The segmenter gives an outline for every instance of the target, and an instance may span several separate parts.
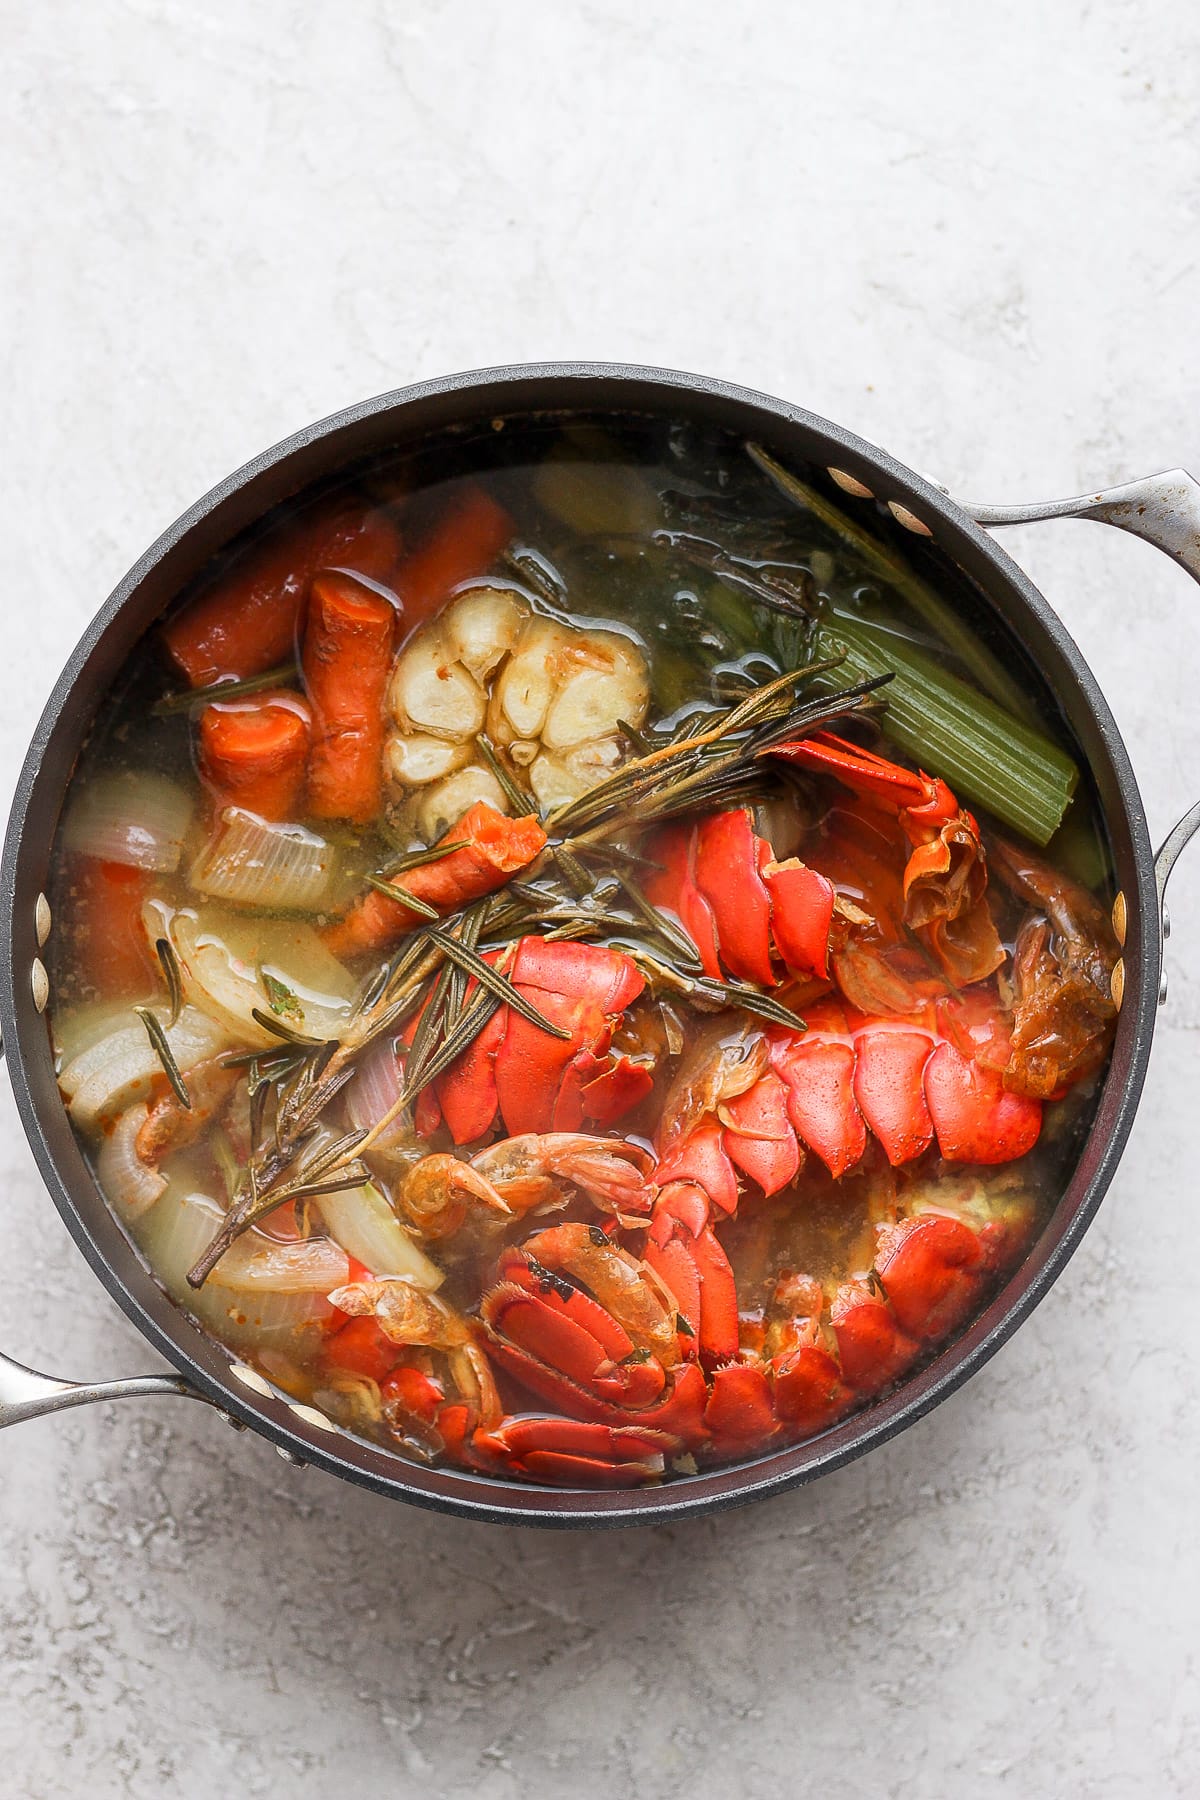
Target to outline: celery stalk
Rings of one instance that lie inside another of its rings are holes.
[[[996,702],[953,675],[925,653],[890,636],[883,643],[867,625],[841,617],[816,627],[816,654],[822,658],[845,654],[840,666],[816,679],[814,685],[829,690],[892,672],[895,678],[880,692],[887,705],[886,735],[925,769],[944,778],[961,800],[980,806],[1043,848],[1061,824],[1079,779],[1079,769],[1070,757],[1041,731],[1017,719]]]
[[[954,607],[915,572],[898,552],[872,535],[846,511],[782,465],[757,444],[746,443],[747,454],[785,496],[854,548],[863,566],[882,584],[904,598],[930,629],[958,657],[986,693],[1020,720],[1033,724],[1036,718],[1028,697],[999,659],[979,638]]]

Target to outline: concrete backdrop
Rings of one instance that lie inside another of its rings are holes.
[[[733,7],[708,0],[306,2],[211,0],[4,0],[3,311],[5,646],[0,665],[0,786],[7,791],[54,675],[91,612],[145,543],[223,472],[300,424],[365,394],[437,372],[522,358],[609,357],[715,371],[838,418],[959,491],[990,500],[1046,497],[1200,459],[1194,352],[1200,315],[1200,14],[1153,0],[1026,0],[988,9],[927,0]],[[26,1426],[4,1439],[0,1524],[0,1792],[34,1800],[333,1794],[763,1796],[1174,1796],[1200,1788],[1196,1658],[1197,1317],[1194,1243],[1200,1007],[1200,855],[1178,877],[1169,1002],[1125,1167],[1083,1249],[1037,1316],[971,1386],[899,1442],[813,1489],[704,1524],[581,1538],[472,1527],[393,1506],[281,1461],[198,1410],[148,1401]],[[1007,534],[1107,685],[1160,836],[1200,790],[1197,592],[1151,550],[1091,526],[1063,524]],[[47,1201],[0,1080],[0,1344],[33,1363],[75,1376],[139,1372],[153,1360],[85,1268]]]

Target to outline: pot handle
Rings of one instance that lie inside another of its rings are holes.
[[[34,1418],[78,1406],[120,1398],[167,1394],[199,1401],[212,1406],[231,1424],[238,1423],[198,1389],[179,1376],[165,1373],[94,1383],[80,1383],[48,1376],[33,1370],[0,1353],[0,1429]]]
[[[1108,489],[1063,500],[1012,506],[993,506],[964,503],[964,510],[978,524],[987,527],[1038,522],[1045,519],[1076,518],[1095,520],[1120,528],[1153,544],[1200,582],[1200,482],[1184,469],[1175,469]],[[1164,900],[1167,883],[1179,854],[1200,829],[1200,803],[1196,804],[1172,830],[1155,856],[1155,872],[1164,939],[1169,935],[1169,921]]]
[[[163,1373],[98,1383],[80,1383],[49,1376],[31,1369],[0,1352],[0,1429],[69,1408],[114,1399],[168,1394],[200,1401],[211,1406],[232,1425],[244,1428],[198,1389],[179,1376]],[[0,1061],[4,1055],[4,1047],[0,1041]]]
[[[1118,527],[1154,544],[1200,582],[1200,482],[1183,469],[1175,469],[1113,488],[1058,501],[1009,506],[991,506],[967,503],[962,507],[976,523],[988,527],[1061,518],[1079,518],[1095,520]]]

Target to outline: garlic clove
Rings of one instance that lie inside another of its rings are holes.
[[[530,739],[539,737],[563,676],[559,662],[577,635],[550,619],[532,615],[523,628],[508,661],[501,670],[493,688],[489,720],[491,735],[505,745],[515,738]]]
[[[530,612],[528,602],[511,590],[490,586],[466,589],[455,598],[442,620],[442,629],[451,652],[477,682],[484,683],[514,646]]]
[[[529,784],[542,810],[549,811],[576,799],[593,788],[616,767],[620,759],[620,746],[614,737],[594,739],[557,754],[542,751],[529,768]]]
[[[385,770],[391,780],[404,786],[418,786],[447,777],[462,768],[470,757],[473,748],[469,742],[455,743],[426,733],[404,734],[396,733],[389,738],[385,747]]]
[[[428,844],[440,837],[477,802],[484,801],[500,813],[508,813],[510,809],[502,788],[490,769],[474,764],[470,764],[444,780],[423,790],[416,799],[416,828]]]
[[[388,706],[401,728],[410,726],[456,742],[474,737],[483,725],[486,707],[485,692],[468,670],[455,659],[441,629],[420,633],[401,654],[393,670],[388,693]]]
[[[617,633],[587,632],[573,657],[577,670],[559,689],[540,732],[545,749],[556,751],[612,733],[619,719],[638,727],[645,719],[649,704],[649,687],[645,661],[635,646]]]

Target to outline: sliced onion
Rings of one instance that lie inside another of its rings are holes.
[[[63,845],[68,851],[153,872],[171,873],[178,868],[192,817],[192,801],[184,788],[170,778],[146,771],[126,771],[99,775],[81,783],[68,810],[63,829]]]
[[[136,1142],[138,1134],[150,1114],[146,1103],[137,1103],[122,1113],[104,1140],[97,1158],[97,1172],[104,1195],[123,1217],[131,1220],[142,1216],[165,1192],[168,1182],[158,1171],[147,1166],[137,1155]]]
[[[246,1297],[269,1292],[285,1294],[316,1293],[324,1295],[348,1280],[349,1263],[346,1251],[330,1237],[288,1240],[269,1239],[257,1233],[249,1233],[235,1240],[217,1264],[208,1279],[211,1284]]]
[[[185,1178],[171,1180],[162,1198],[137,1222],[135,1235],[155,1274],[174,1299],[189,1303],[193,1292],[187,1284],[186,1275],[215,1235],[225,1216],[223,1208],[208,1194],[191,1188]]]
[[[421,1251],[406,1229],[400,1224],[387,1200],[373,1184],[322,1196],[318,1204],[327,1229],[347,1253],[365,1265],[374,1277],[400,1277],[427,1291],[435,1290],[443,1280],[442,1271]]]
[[[117,1028],[76,1056],[61,1070],[58,1080],[74,1124],[89,1132],[149,1095],[153,1080],[162,1074],[162,1065],[141,1022]],[[166,1039],[182,1074],[228,1045],[230,1035],[222,1023],[187,1005],[174,1026],[164,1024]]]
[[[229,807],[221,813],[214,835],[193,864],[189,877],[190,885],[204,895],[243,905],[283,911],[318,912],[328,891],[336,857],[332,845],[317,835],[298,825],[266,822],[241,808]]]
[[[160,902],[149,903],[152,935],[167,935],[178,956],[186,997],[248,1046],[268,1048],[281,1040],[252,1015],[278,1016],[284,1026],[319,1039],[335,1037],[345,1021],[354,991],[354,981],[328,952],[311,926],[295,921],[246,921],[216,911],[170,910]],[[280,990],[288,996],[281,1009]]]
[[[347,1091],[350,1122],[356,1130],[370,1130],[391,1111],[402,1092],[402,1075],[394,1039],[388,1034],[375,1043],[359,1063]],[[373,1147],[386,1148],[407,1138],[404,1128],[397,1118]]]
[[[265,1339],[329,1320],[334,1310],[327,1297],[349,1274],[349,1259],[344,1250],[330,1238],[277,1242],[250,1233],[234,1243],[217,1264],[202,1289],[204,1310],[223,1335],[260,1343]]]
[[[252,1232],[234,1242],[200,1289],[191,1289],[186,1275],[212,1239],[226,1214],[210,1196],[173,1180],[164,1195],[137,1224],[136,1236],[152,1268],[173,1298],[224,1339],[247,1349],[329,1319],[333,1312],[326,1295],[347,1279],[350,1259],[330,1238],[277,1242]]]

